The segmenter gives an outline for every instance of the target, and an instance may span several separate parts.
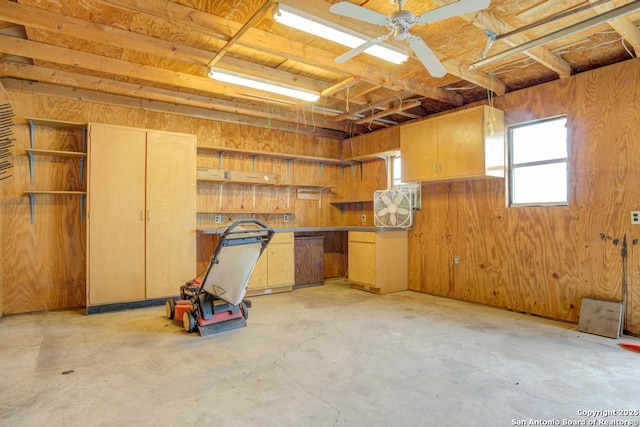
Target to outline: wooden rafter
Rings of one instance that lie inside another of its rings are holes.
[[[253,28],[250,28],[237,43],[239,45],[332,72],[358,76],[362,80],[374,84],[391,81],[386,87],[393,90],[402,91],[410,86],[416,94],[445,103],[450,103],[452,99],[452,94],[442,89],[407,79],[401,80],[394,80],[394,76],[384,72],[376,67],[351,60],[348,64],[336,64],[333,55],[321,49],[316,48],[282,37]],[[167,3],[164,8],[158,8],[156,0],[102,0],[108,3],[131,10],[157,17],[176,23],[188,26],[199,32],[225,41],[229,39],[240,29],[241,25],[225,19],[175,3]],[[330,5],[323,3],[327,10]],[[306,5],[311,2],[299,2]]]
[[[259,10],[255,12],[251,18],[245,23],[217,53],[206,66],[210,67],[214,66],[229,50],[242,35],[246,33],[247,30],[255,25],[267,12],[271,8],[275,2],[275,0],[267,0]]]
[[[414,102],[401,103],[396,106],[392,108],[386,109],[380,112],[364,118],[355,121],[356,124],[363,124],[373,120],[375,120],[399,113],[405,110],[417,107],[421,105],[421,101],[412,101]]]
[[[289,108],[283,108],[273,107],[266,109],[261,106],[254,106],[247,104],[224,100],[213,97],[202,96],[191,94],[182,94],[178,92],[165,89],[113,80],[102,77],[96,77],[27,64],[22,64],[0,60],[0,75],[28,80],[36,80],[42,82],[110,94],[141,98],[146,100],[238,114],[272,119],[284,122],[296,123],[295,116],[291,115]],[[346,124],[320,117],[315,119],[316,125],[320,127],[340,131],[347,131]],[[251,123],[251,119],[244,122]]]
[[[640,54],[640,31],[636,25],[626,16],[622,16],[607,22],[615,31],[619,33],[624,40],[632,46],[637,56]],[[601,14],[613,9],[617,6],[621,6],[621,2],[614,1],[593,7],[598,14]]]
[[[565,60],[557,56],[543,47],[539,47],[528,51],[525,54],[535,61],[556,72],[561,78],[570,76],[572,72],[571,67]],[[513,31],[515,28],[500,19],[491,13],[486,11],[480,11],[474,14],[462,15],[461,18],[484,30],[488,28],[497,34],[501,34]],[[507,38],[500,40],[510,46],[514,46],[522,44],[530,40],[525,34],[519,33]],[[450,2],[440,0],[434,0],[435,3],[442,6]]]

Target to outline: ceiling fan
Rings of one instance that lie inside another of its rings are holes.
[[[423,13],[417,16],[407,10],[403,10],[402,7],[406,0],[388,0],[398,6],[398,11],[386,16],[366,8],[347,1],[343,1],[333,4],[330,8],[330,12],[356,19],[375,25],[388,27],[388,34],[372,39],[336,58],[334,62],[339,63],[344,62],[373,46],[383,42],[392,35],[397,41],[407,40],[409,46],[430,74],[434,77],[442,77],[447,73],[445,68],[433,52],[420,37],[410,34],[409,31],[414,24],[425,25],[460,15],[474,12],[489,7],[490,0],[460,0]]]

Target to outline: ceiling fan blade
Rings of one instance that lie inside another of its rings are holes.
[[[388,35],[384,35],[370,40],[339,56],[335,58],[334,62],[341,63],[345,62],[359,54],[367,49],[384,41],[388,38]]]
[[[447,72],[444,66],[433,52],[420,37],[411,35],[408,39],[408,44],[427,70],[433,77],[440,78],[447,74]]]
[[[343,1],[338,3],[333,4],[330,8],[331,13],[337,14],[367,22],[374,25],[385,26],[389,20],[387,16],[381,14],[371,10],[346,1]]]
[[[426,12],[416,17],[415,22],[418,24],[428,24],[457,16],[470,13],[487,8],[490,4],[490,0],[460,0]]]

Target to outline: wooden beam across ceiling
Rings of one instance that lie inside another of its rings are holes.
[[[559,77],[563,78],[571,75],[572,71],[570,64],[563,59],[543,47],[539,47],[527,51],[525,54],[537,62],[557,73]],[[483,30],[487,28],[497,34],[504,34],[515,30],[515,28],[497,17],[491,13],[486,11],[480,11],[474,14],[462,15],[461,18]],[[512,47],[513,46],[519,45],[532,40],[524,34],[520,33],[501,40],[503,42]],[[449,3],[441,0],[432,0],[437,4],[442,6]]]
[[[329,71],[357,77],[374,85],[389,82],[385,87],[397,91],[404,91],[409,85],[416,94],[445,103],[452,103],[452,94],[445,90],[408,79],[396,80],[394,75],[383,71],[376,67],[355,61],[349,61],[349,64],[336,64],[333,55],[326,51],[302,44],[293,40],[253,28],[250,28],[237,43],[238,45]],[[230,39],[243,25],[238,23],[175,3],[163,3],[160,8],[155,0],[103,0],[110,4],[140,13],[146,14],[192,28],[200,33],[226,41]]]
[[[275,107],[266,108],[263,104],[259,105],[253,105],[223,100],[218,98],[181,93],[175,91],[108,79],[32,65],[5,61],[0,61],[0,75],[28,80],[32,80],[92,91],[138,98],[147,100],[231,113],[246,116],[244,122],[251,122],[250,117],[259,117],[276,121],[296,123],[296,119],[288,107],[283,108]],[[353,131],[346,123],[336,122],[334,120],[318,117],[313,119],[317,127],[329,129],[342,132]]]
[[[206,67],[212,53],[207,51],[145,35],[64,15],[51,11],[6,0],[0,0],[0,20],[46,31],[58,36],[69,36],[95,43],[103,43],[107,45],[125,46],[129,49],[162,58],[166,58]],[[220,63],[227,69],[234,71],[243,71],[248,74],[261,75],[268,72],[268,78],[277,82],[288,83],[295,79],[297,85],[303,88],[319,92],[325,88],[327,84],[320,81],[299,76],[294,77],[289,73],[265,67],[259,67],[252,63],[227,57],[221,59]],[[340,94],[332,95],[339,100],[345,99]]]
[[[637,57],[640,53],[640,29],[626,16],[622,16],[607,22],[624,40],[632,46]],[[601,5],[594,6],[594,10],[599,14],[612,10],[616,7],[622,5],[622,2],[618,1],[611,1]]]
[[[380,27],[361,22],[357,22],[357,28],[354,27],[354,23],[346,18],[333,14],[329,10],[330,4],[320,0],[308,0],[303,2],[294,0],[280,0],[281,3],[286,4],[296,9],[313,15],[325,20],[335,22],[344,27],[373,38],[381,36]],[[448,58],[439,52],[433,51],[442,61],[448,73],[484,88],[492,90],[499,95],[506,93],[506,87],[503,82],[499,81],[484,73],[477,71],[468,70],[468,66],[461,66],[460,62],[454,59]],[[409,84],[407,79],[402,80],[397,80],[393,83],[399,85],[398,90],[407,90]],[[432,93],[422,92],[415,93],[437,100]],[[406,50],[407,48],[388,38],[387,43],[395,45]]]
[[[260,9],[253,14],[253,15],[233,36],[217,53],[206,66],[210,67],[214,66],[229,50],[233,45],[247,30],[255,25],[268,11],[272,7],[276,0],[267,0]]]

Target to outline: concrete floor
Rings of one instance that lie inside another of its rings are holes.
[[[324,286],[253,298],[248,327],[205,337],[187,333],[164,317],[164,306],[87,316],[75,310],[3,317],[0,321],[0,425],[15,426],[190,426],[493,426],[530,425],[530,420],[562,425],[564,419],[591,422],[618,420],[638,422],[640,416],[585,416],[581,411],[640,410],[640,354],[620,348],[618,342],[640,343],[636,337],[617,340],[577,332],[576,326],[477,305],[410,292],[379,296],[349,288],[344,280],[334,280]]]

